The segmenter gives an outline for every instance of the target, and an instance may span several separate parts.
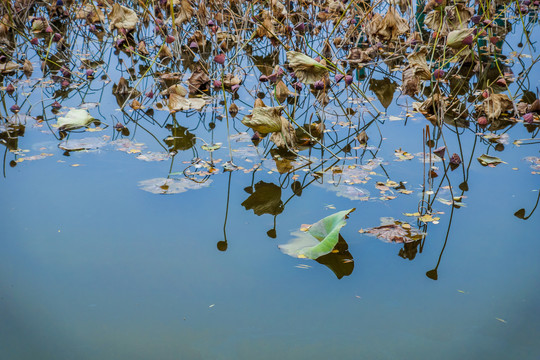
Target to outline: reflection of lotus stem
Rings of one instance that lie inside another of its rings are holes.
[[[227,104],[226,95],[224,84],[224,67],[221,72],[221,80],[222,84],[221,86],[223,94],[223,98],[225,111],[226,121],[227,133],[227,137],[229,152],[231,164],[233,162],[232,150],[230,140],[229,119],[228,108]]]

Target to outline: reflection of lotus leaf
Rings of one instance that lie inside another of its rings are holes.
[[[284,208],[281,199],[281,188],[273,183],[268,183],[261,181],[254,185],[255,190],[241,205],[245,207],[248,210],[253,210],[255,214],[259,216],[263,214],[277,215],[281,213]]]
[[[317,259],[324,255],[328,254],[333,251],[339,239],[339,233],[342,227],[346,225],[346,220],[349,214],[355,210],[355,208],[338,212],[322,219],[310,227],[307,233],[299,231],[291,233],[295,237],[287,244],[278,246],[282,252],[290,256],[302,258]]]
[[[348,245],[340,234],[338,242],[331,253],[322,256],[316,259],[317,262],[326,266],[335,273],[338,279],[340,279],[344,276],[348,276],[353,272],[354,268],[354,263],[352,254],[348,250]]]
[[[377,97],[379,101],[380,101],[384,108],[388,108],[392,102],[394,93],[398,85],[396,82],[392,82],[389,78],[386,77],[381,80],[371,79],[369,83],[370,85],[370,89]]]
[[[177,126],[171,129],[171,136],[163,140],[169,146],[169,150],[173,151],[173,150],[177,151],[182,150],[180,151],[187,150],[193,147],[196,141],[195,139],[195,135],[189,132],[187,128],[181,126]]]
[[[143,190],[155,194],[175,194],[185,192],[185,191],[199,189],[203,187],[208,187],[212,182],[212,180],[208,180],[204,182],[197,182],[190,180],[186,178],[178,179],[156,178],[152,179],[146,180],[139,182],[139,187]]]
[[[25,128],[24,124],[17,123],[13,123],[9,122],[5,124],[0,124],[0,143],[4,145],[11,150],[18,150],[18,140],[19,136],[24,136]]]

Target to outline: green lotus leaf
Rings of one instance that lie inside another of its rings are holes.
[[[93,118],[86,109],[72,109],[63,117],[58,117],[57,123],[59,130],[71,130],[79,128],[88,126],[92,122]]]
[[[280,250],[286,254],[294,257],[316,259],[324,255],[331,253],[338,242],[341,228],[346,225],[346,220],[349,214],[355,210],[353,207],[352,209],[341,211],[324,218],[313,224],[307,232],[298,231],[291,234],[295,236],[288,244],[280,245]]]

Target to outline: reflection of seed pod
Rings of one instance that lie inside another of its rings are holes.
[[[126,127],[124,127],[121,131],[121,133],[122,135],[127,137],[128,136],[130,135],[130,132],[128,128]]]
[[[345,81],[346,85],[351,85],[353,81],[353,77],[350,75],[346,75],[345,77]]]
[[[321,80],[314,82],[313,85],[314,89],[317,90],[323,90],[325,86],[324,82]]]
[[[461,159],[458,154],[454,153],[450,159],[450,163],[454,165],[458,165],[462,163]]]
[[[229,108],[229,113],[233,118],[237,115],[239,110],[238,107],[235,103],[232,103]]]
[[[302,192],[302,186],[300,182],[298,181],[294,181],[291,185],[291,189],[296,196],[301,196]]]
[[[12,83],[8,84],[8,85],[5,90],[7,93],[11,95],[15,90],[15,89]]]

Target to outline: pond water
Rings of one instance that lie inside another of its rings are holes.
[[[321,92],[329,97],[324,107],[308,85],[284,102],[286,117],[295,119],[294,126],[313,123],[319,134],[313,140],[298,131],[298,147],[291,152],[278,149],[269,136],[253,143],[253,131],[241,122],[259,96],[269,106],[278,106],[272,82],[259,82],[287,61],[286,50],[267,39],[255,40],[239,51],[239,56],[222,66],[212,60],[215,50],[199,55],[187,49],[186,40],[195,30],[186,23],[180,34],[183,57],[161,66],[155,57],[163,42],[152,25],[138,29],[135,39],[145,39],[151,55],[138,57],[114,37],[119,32],[73,19],[51,23],[69,45],[60,50],[50,34],[17,33],[12,41],[2,43],[2,52],[22,63],[24,56],[34,65],[33,75],[25,76],[22,71],[3,74],[0,130],[3,148],[3,176],[0,187],[2,230],[0,246],[0,343],[5,359],[432,359],[539,359],[540,301],[539,178],[538,114],[530,124],[519,114],[507,115],[507,121],[492,118],[487,127],[478,125],[483,92],[508,94],[518,104],[519,99],[536,95],[540,84],[537,47],[540,36],[533,7],[522,23],[512,9],[506,13],[514,27],[501,37],[502,61],[486,61],[486,70],[467,77],[451,71],[467,67],[459,62],[445,65],[445,72],[468,84],[466,89],[456,89],[449,78],[424,82],[425,89],[412,97],[401,93],[402,73],[407,67],[406,46],[396,50],[383,40],[378,58],[359,67],[345,64],[342,68],[354,78],[351,86],[334,80]],[[206,64],[212,81],[232,72],[243,80],[236,92],[222,87],[209,89],[203,109],[168,113],[163,74],[179,73],[173,80],[187,87],[196,62]],[[315,260],[285,255],[279,246],[290,242],[296,231],[337,212],[353,208],[334,251]],[[466,116],[447,115],[443,123],[426,119],[442,116],[419,111],[412,103],[428,100],[438,83],[441,93],[466,105]],[[57,120],[71,109],[85,108],[98,122],[69,132],[58,131]],[[304,45],[296,49],[315,58],[334,27],[328,21],[317,36],[306,35],[313,50]],[[390,220],[401,241],[382,240],[372,235]],[[501,89],[487,70],[503,66],[508,89]],[[122,77],[129,80],[129,93],[114,95]],[[477,159],[484,154],[494,157],[495,164],[486,167]],[[334,58],[345,59],[348,52],[333,45]],[[437,158],[433,150],[445,146],[444,162]],[[237,117],[227,114],[233,101],[239,109]],[[449,161],[454,153],[463,161],[452,168]],[[369,138],[364,145],[357,137],[363,129]],[[385,15],[389,6],[379,3],[376,11]],[[44,8],[36,7],[32,16],[48,14]],[[294,92],[290,75],[283,76],[290,91]],[[56,59],[41,69],[43,56]],[[58,64],[73,73],[67,76],[54,67]],[[144,108],[136,109],[131,98],[138,99]],[[337,32],[343,36],[348,27],[343,23]],[[226,53],[231,60],[238,46]],[[258,4],[245,8],[256,13]],[[530,38],[523,40],[523,25]],[[35,35],[39,45],[28,42]],[[428,62],[434,70],[438,59]],[[78,2],[64,6],[74,10]],[[85,70],[95,69],[88,79]]]

